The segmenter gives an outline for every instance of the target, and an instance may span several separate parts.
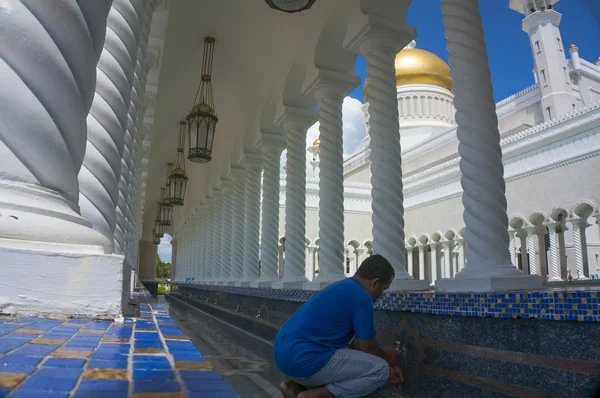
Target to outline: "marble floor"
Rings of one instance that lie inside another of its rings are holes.
[[[199,352],[194,344],[180,329],[175,321],[170,317],[166,304],[157,304],[145,290],[136,294],[140,312],[138,318],[125,318],[120,322],[74,319],[55,320],[39,318],[22,318],[0,317],[0,397],[14,398],[37,397],[103,397],[130,397],[137,398],[154,397],[175,398],[184,397],[227,398],[239,396],[225,379],[232,376],[226,372],[224,380],[206,356]],[[221,358],[210,350],[211,355],[221,368]]]

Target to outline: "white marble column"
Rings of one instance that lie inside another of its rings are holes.
[[[546,230],[545,225],[536,229],[535,232],[537,239],[539,251],[540,274],[546,280],[548,276],[548,271],[547,264],[548,266],[547,255],[547,250],[545,240]]]
[[[371,147],[373,249],[374,253],[384,256],[395,268],[395,278],[389,290],[404,290],[427,289],[427,283],[413,279],[406,271],[404,241],[405,243],[402,167],[398,105],[396,89],[395,58],[398,51],[413,38],[410,34],[396,31],[384,24],[374,24],[360,40],[359,50],[366,60],[369,86],[369,116]]]
[[[361,83],[358,77],[321,69],[318,77],[308,90],[317,98],[319,106],[320,139],[319,154],[320,163],[319,172],[319,229],[320,253],[323,265],[320,269],[319,275],[311,281],[306,282],[302,288],[309,290],[319,290],[332,283],[345,278],[346,258],[344,254],[344,200],[343,149],[343,130],[342,107],[345,96]]]
[[[438,245],[437,243],[431,243],[430,245],[429,243],[430,253],[430,263],[431,277],[431,281],[430,281],[432,286],[435,285],[438,275],[439,264],[438,263],[438,255],[437,251]]]
[[[172,237],[174,238],[171,241],[172,250],[171,267],[171,272],[170,277],[171,281],[174,281],[178,279],[176,279],[177,271],[177,263],[178,245],[178,241],[176,237]]]
[[[409,274],[409,275],[413,276],[413,253],[414,247],[412,246],[406,246],[405,249],[407,253],[407,271]]]
[[[522,229],[518,231],[516,236],[520,239],[520,249],[521,261],[522,271],[526,274],[530,274],[529,267],[529,259],[527,239],[527,233],[525,229]]]
[[[243,278],[240,285],[247,287],[253,282],[258,281],[258,267],[259,255],[260,233],[260,207],[261,185],[261,178],[263,162],[263,155],[258,153],[253,154],[247,153],[245,160],[247,167],[247,183],[245,209],[244,252],[244,263]]]
[[[536,237],[534,229],[529,228],[525,230],[527,235],[526,240],[526,245],[527,253],[529,257],[529,263],[528,261],[530,275],[537,275],[537,256],[535,244],[535,237]]]
[[[365,248],[357,248],[355,249],[356,263],[355,272],[356,272],[362,263],[362,259]]]
[[[586,224],[584,220],[578,218],[569,220],[571,224],[572,228],[573,238],[573,244],[575,256],[576,274],[573,279],[578,280],[587,280],[588,278],[585,272],[585,262],[584,251],[588,249],[584,244],[582,236],[585,232]]]
[[[206,244],[205,248],[206,252],[206,260],[205,265],[204,278],[205,284],[209,284],[213,279],[213,267],[215,255],[214,254],[215,243],[214,232],[214,208],[215,202],[211,192],[211,196],[206,198],[206,216],[204,222],[206,225]]]
[[[550,248],[549,277],[549,281],[555,282],[562,281],[561,275],[560,264],[560,259],[559,242],[558,235],[556,231],[557,225],[553,223],[546,225],[549,231]]]
[[[516,230],[512,229],[511,229],[507,232],[509,232],[509,250],[511,258],[511,263],[516,267],[518,266],[517,255],[515,245],[515,236],[517,232]]]
[[[226,178],[221,181],[221,185],[224,195],[221,206],[223,211],[222,218],[221,249],[221,265],[219,277],[215,284],[222,285],[226,285],[230,279],[231,267],[231,260],[232,256],[231,251],[231,245],[233,238],[233,204],[234,184],[233,180]]]
[[[307,280],[305,276],[306,252],[306,151],[306,131],[314,122],[313,113],[302,109],[286,107],[286,114],[283,124],[287,132],[287,157],[285,227],[285,255],[284,274],[282,278],[272,284],[272,288],[279,289],[300,289]]]
[[[234,209],[233,236],[233,241],[231,245],[232,254],[231,265],[231,273],[232,285],[240,286],[243,278],[244,262],[245,221],[245,208],[247,184],[247,171],[245,167],[240,166],[232,167],[232,176],[234,183],[234,198],[233,205]]]
[[[127,123],[127,116],[133,82],[133,75],[140,44],[140,35],[145,16],[144,4],[142,0],[114,0],[108,16],[105,45],[97,65],[96,84],[96,93],[87,118],[87,144],[83,164],[78,175],[80,195],[79,202],[82,216],[92,223],[92,228],[112,240],[116,223],[116,209],[119,195],[118,186],[121,170],[121,157],[124,145],[124,136]]]
[[[451,242],[449,241],[445,241],[442,243],[443,245],[444,261],[444,265],[443,278],[451,278],[452,276],[451,272],[452,264],[451,250],[450,248]]]
[[[426,281],[425,270],[425,247],[424,245],[420,245],[418,246],[419,266],[419,279],[422,280]]]
[[[458,267],[457,267],[459,272],[463,269],[464,269],[465,264],[464,245],[464,240],[460,238],[457,242],[458,262]]]
[[[208,220],[207,199],[205,199],[201,202],[200,209],[199,223],[200,243],[199,247],[200,253],[199,263],[200,265],[200,271],[199,273],[202,283],[206,284],[207,278],[208,254],[207,256],[208,248],[208,228],[209,224]]]
[[[214,284],[220,280],[222,269],[223,250],[228,250],[229,246],[222,246],[223,224],[223,197],[224,193],[220,186],[213,186],[214,210],[212,230],[213,228],[214,249],[213,262],[211,276],[209,283]]]
[[[493,89],[478,0],[442,0],[442,10],[453,81],[454,105],[456,109],[457,135],[459,142],[460,167],[464,209],[466,256],[465,268],[452,279],[442,279],[436,285],[436,289],[443,291],[490,291],[511,288],[542,288],[543,278],[535,276],[526,276],[512,265],[509,250],[508,222],[503,163]]]
[[[306,271],[306,278],[309,280],[313,280],[315,277],[316,254],[317,247],[315,246],[308,246],[308,249],[307,247],[309,257],[308,260],[308,265]]]
[[[257,288],[270,287],[274,282],[278,280],[278,262],[279,230],[280,166],[281,154],[285,144],[285,139],[281,136],[263,132],[263,145],[265,149],[264,162],[264,168],[262,190],[262,226],[260,246],[261,248],[261,274],[259,280],[254,282],[249,286]]]

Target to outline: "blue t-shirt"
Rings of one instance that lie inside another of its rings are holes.
[[[308,377],[316,373],[326,365],[332,357],[337,349],[347,348],[353,337],[363,340],[371,339],[376,335],[373,322],[374,311],[372,297],[354,278],[349,278],[330,285],[310,298],[281,328],[276,337],[274,345],[274,359],[281,372],[290,377]]]

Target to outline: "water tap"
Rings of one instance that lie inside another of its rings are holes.
[[[260,310],[256,316],[256,318],[260,318],[262,316],[262,312]]]

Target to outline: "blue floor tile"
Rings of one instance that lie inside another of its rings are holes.
[[[127,358],[128,357],[128,353],[124,352],[123,353],[115,352],[94,352],[91,357],[92,360],[103,360],[107,361],[112,360],[122,360]]]
[[[235,391],[231,390],[232,391],[205,392],[200,391],[196,392],[189,392],[188,397],[191,398],[240,398],[240,397]]]
[[[161,340],[136,340],[135,343],[135,348],[148,348],[165,349]]]
[[[134,385],[133,392],[159,393],[178,392],[182,390],[178,382],[174,381],[166,381],[156,380],[154,381],[134,381]]]
[[[77,394],[94,393],[102,393],[106,394],[109,393],[112,395],[105,395],[105,397],[113,397],[112,393],[127,393],[129,386],[129,382],[125,380],[82,380],[76,392]],[[89,395],[77,395],[86,397]]]
[[[81,368],[85,365],[86,361],[85,359],[63,358],[49,358],[40,366],[44,367],[55,368]]]
[[[180,374],[183,380],[221,380],[221,376],[217,372],[211,371],[187,370],[180,370]]]
[[[77,382],[77,378],[59,378],[41,377],[37,377],[34,375],[27,380],[22,386],[22,388],[29,389],[39,390],[60,391],[68,391],[72,390],[75,386]],[[52,368],[44,368],[43,370]]]
[[[18,325],[4,324],[0,324],[0,331],[10,333],[24,327],[23,325]]]
[[[69,391],[55,391],[41,390],[20,388],[11,395],[11,397],[22,398],[42,398],[40,397],[49,398],[69,398]]]
[[[0,388],[0,398],[3,398],[7,396],[11,391],[11,389],[7,388]]]
[[[88,364],[88,368],[111,369],[128,369],[128,361],[125,355],[122,360],[93,360]]]
[[[128,398],[128,391],[108,391],[110,392],[102,391],[80,391],[82,392],[77,392],[72,396],[75,398]]]
[[[195,392],[224,392],[233,391],[230,385],[226,381],[222,380],[213,380],[191,379],[185,379],[184,383],[188,391]]]
[[[150,340],[159,339],[160,337],[158,332],[136,332],[134,336],[135,341],[136,340]]]
[[[19,366],[21,367],[13,366],[10,367],[6,366],[0,366],[0,373],[11,373],[26,374],[30,374],[36,371],[38,367],[28,366]]]
[[[13,353],[0,358],[0,366],[36,366],[45,358],[41,357],[34,357],[19,355]]]
[[[169,381],[176,380],[176,376],[174,370],[162,370],[134,369],[133,374],[133,381],[150,381],[154,380],[161,381]]]
[[[19,348],[12,353],[18,355],[45,357],[57,349],[57,346],[51,345],[28,344]]]
[[[28,341],[29,340],[21,339],[14,339],[10,337],[5,337],[1,339],[0,340],[0,354],[5,354],[27,343]]]

